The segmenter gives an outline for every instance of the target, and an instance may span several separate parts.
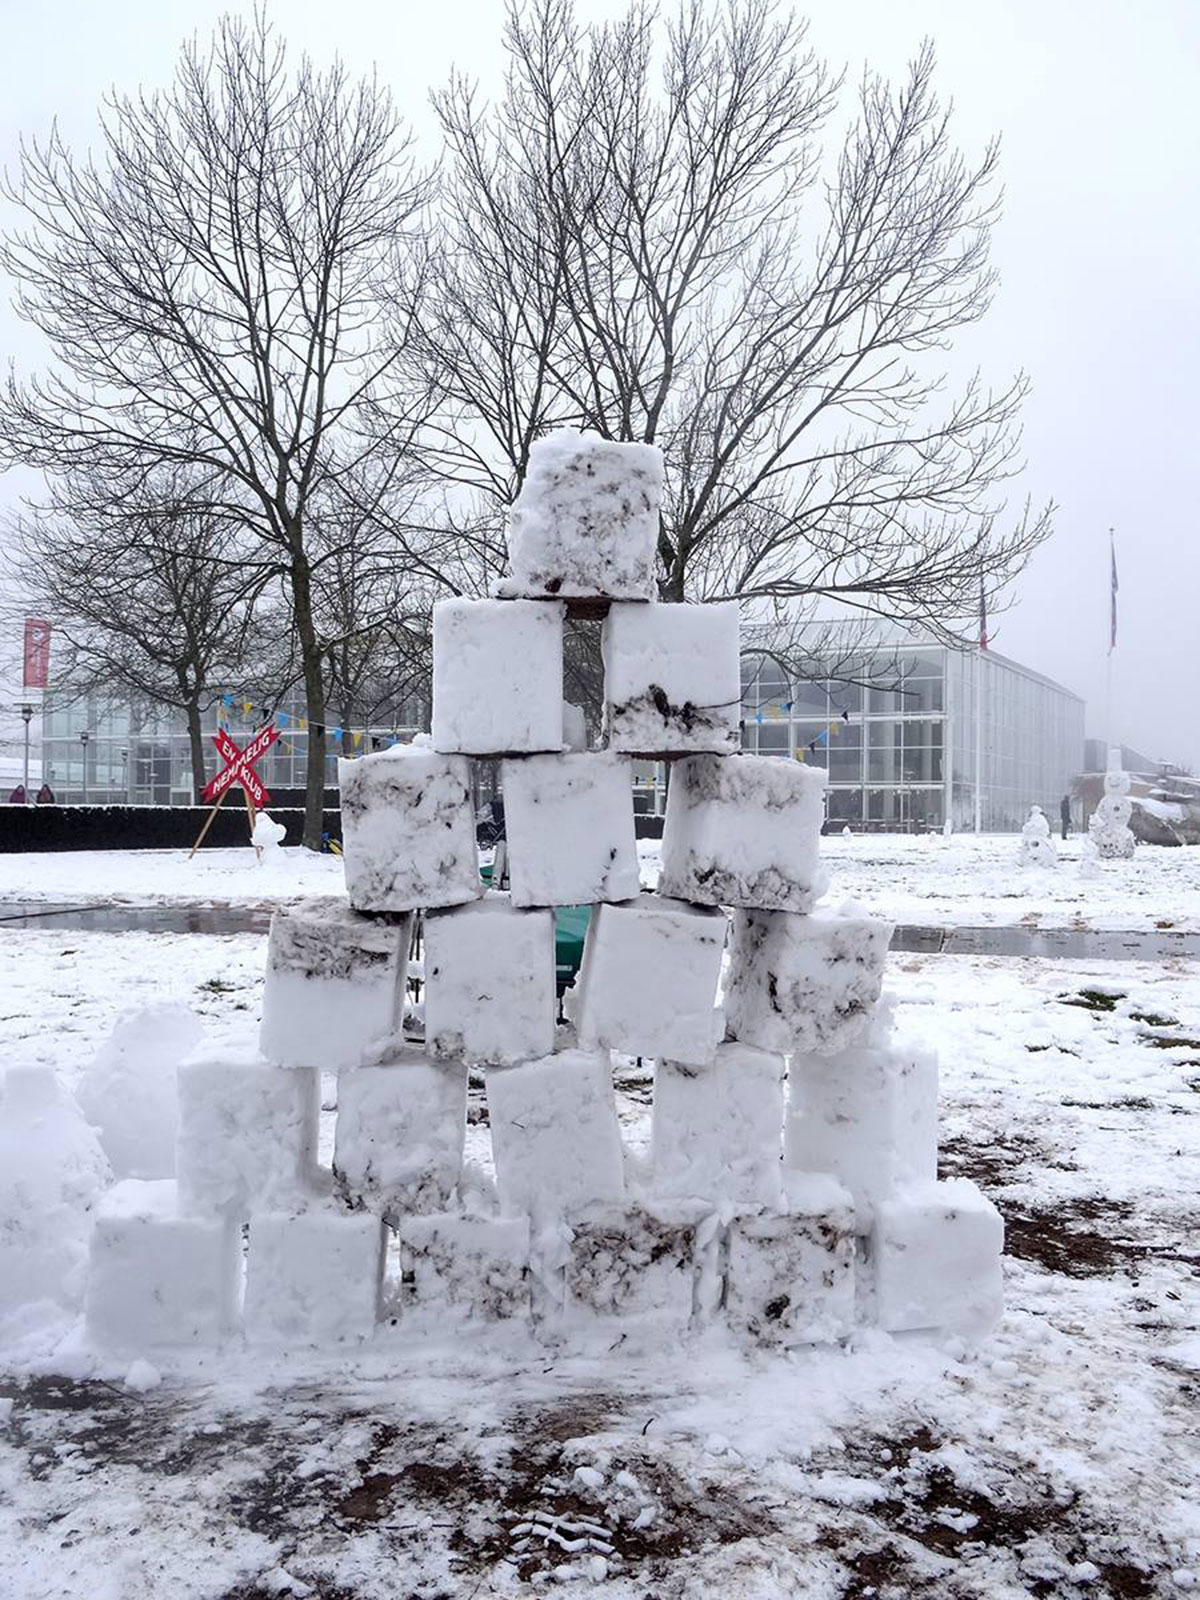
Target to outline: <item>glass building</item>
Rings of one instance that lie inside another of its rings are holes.
[[[48,694],[43,712],[42,773],[60,803],[167,805],[193,805],[192,758],[184,713],[98,694],[72,699]],[[255,766],[272,794],[305,788],[309,731],[298,699],[274,710],[279,739]],[[338,755],[357,755],[411,735],[428,724],[425,707],[403,707],[407,720],[395,725],[339,730],[341,737],[327,737],[326,786],[336,788]],[[211,738],[222,725],[237,745],[243,746],[266,721],[266,709],[230,695],[209,709],[202,718],[209,780],[222,765]]]
[[[759,652],[771,649],[768,631],[745,630],[751,653],[742,658],[744,749],[811,763],[829,772],[828,815],[830,824],[878,831],[912,831],[942,827],[948,817],[957,830],[974,827],[976,788],[976,727],[982,731],[979,785],[982,830],[1018,831],[1036,802],[1052,817],[1083,765],[1084,702],[1064,687],[994,652],[960,651],[902,633],[881,632],[867,643],[857,622],[847,633],[847,647],[827,669],[837,676],[790,679],[776,659]],[[822,629],[822,642],[836,645],[836,634]]]

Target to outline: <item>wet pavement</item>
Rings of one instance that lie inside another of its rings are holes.
[[[911,953],[1076,959],[1157,961],[1172,959],[1200,960],[1200,933],[1171,930],[1100,931],[1072,928],[1032,928],[1025,926],[938,927],[899,925],[893,935],[891,950]],[[68,932],[145,932],[183,934],[192,933],[221,936],[267,932],[274,907],[270,904],[162,905],[157,906],[52,904],[43,902],[0,902],[0,928]]]

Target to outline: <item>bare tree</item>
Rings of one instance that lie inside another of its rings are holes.
[[[287,594],[300,660],[311,736],[304,843],[320,848],[325,744],[325,645],[317,624],[310,511],[337,502],[343,482],[370,457],[389,462],[385,475],[403,472],[411,413],[396,386],[396,328],[382,339],[375,292],[379,273],[425,196],[388,95],[374,82],[352,82],[340,64],[318,73],[306,59],[289,72],[284,47],[259,14],[252,24],[226,18],[209,46],[187,45],[170,91],[111,99],[105,108],[101,162],[77,160],[57,136],[22,150],[22,179],[10,192],[29,225],[6,240],[0,260],[20,286],[18,309],[48,337],[56,363],[45,377],[9,382],[0,429],[0,451],[59,479],[99,463],[130,492],[158,465],[177,465],[208,475],[215,509],[241,518],[254,538],[243,562],[249,581],[264,589],[277,580]],[[377,403],[388,391],[387,420]]]
[[[202,717],[240,661],[251,607],[235,557],[239,527],[195,498],[179,472],[145,479],[140,493],[118,499],[101,473],[60,480],[51,502],[18,519],[12,528],[7,559],[27,594],[55,622],[60,688],[113,690],[149,704],[183,710],[187,721],[195,798],[206,783]]]
[[[512,0],[505,38],[510,61],[504,98],[488,110],[460,78],[435,99],[448,150],[439,229],[443,245],[422,301],[398,286],[395,303],[416,332],[408,347],[442,397],[425,442],[486,567],[503,559],[503,509],[522,483],[532,440],[563,424],[663,447],[669,488],[660,531],[660,592],[664,599],[739,597],[755,615],[803,612],[826,600],[947,633],[976,607],[980,582],[997,592],[1050,531],[1050,510],[1003,519],[1004,485],[1017,468],[1017,417],[1027,384],[1020,375],[995,392],[975,380],[946,397],[939,353],[986,312],[994,285],[987,246],[996,211],[996,147],[971,166],[956,150],[933,89],[933,53],[925,48],[898,89],[869,74],[859,87],[856,114],[835,155],[821,145],[842,88],[805,47],[804,29],[766,0],[687,1],[665,32],[642,3],[613,25],[580,28],[571,0]]]

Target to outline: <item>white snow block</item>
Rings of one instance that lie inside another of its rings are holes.
[[[482,895],[473,815],[470,800],[470,768],[466,757],[440,754],[422,746],[398,746],[360,758],[339,761],[345,874],[351,904],[358,910],[399,912],[465,903]]]
[[[432,1062],[416,1047],[401,1047],[382,1065],[348,1069],[339,1075],[333,1168],[336,1192],[347,1205],[391,1218],[408,1211],[444,1210],[461,1175],[466,1125],[467,1067],[461,1062]]]
[[[738,607],[736,601],[710,604],[613,604],[602,629],[606,737],[608,748],[643,756],[706,751],[729,754],[739,750],[741,702]]]
[[[573,752],[585,752],[588,744],[585,713],[581,707],[564,701],[562,706],[563,722],[563,741],[566,749]]]
[[[789,1054],[795,1051],[833,1053],[850,1045],[866,1033],[879,996],[892,926],[849,901],[837,908],[819,905],[812,914],[737,909],[733,912],[729,962],[725,987],[726,1028],[729,1036],[763,1049]]]
[[[486,1076],[486,1090],[499,1201],[504,1214],[527,1214],[539,1220],[558,1217],[571,1208],[598,1200],[620,1200],[624,1190],[623,1152],[608,1052],[592,1054],[579,1050],[570,1050],[521,1065],[490,1070]]]
[[[1003,1311],[1002,1255],[1004,1230],[999,1212],[971,1181],[961,1178],[914,1186],[878,1206],[869,1245],[874,1271],[876,1319],[885,1331],[937,1330],[979,1337],[996,1325]]]
[[[204,1032],[197,1016],[185,1007],[167,1001],[124,1014],[83,1075],[78,1091],[79,1107],[97,1131],[116,1178],[173,1178],[178,1113],[176,1067],[201,1044]]]
[[[693,906],[654,894],[643,894],[629,902],[596,906],[590,921],[572,1008],[581,1049],[612,1048],[633,1055],[702,1064],[712,1061],[723,1023],[715,1004],[727,923],[720,909]]]
[[[371,1215],[316,1209],[292,1213],[261,1214],[250,1223],[244,1317],[246,1337],[255,1342],[321,1346],[360,1341],[371,1336],[378,1320],[384,1261],[384,1226],[381,1219]]]
[[[427,1047],[435,1056],[461,1058],[470,1063],[509,1064],[549,1054],[553,1050],[556,1019],[555,917],[551,909],[516,909],[507,893],[489,892],[484,898],[468,906],[432,913],[425,919],[425,1037]]]
[[[60,1086],[52,1067],[11,1065],[3,1077],[4,1090],[0,1105],[0,1325],[12,1317],[19,1329],[42,1312],[76,1314],[82,1305],[93,1211],[112,1176],[99,1139],[68,1092]]]
[[[92,1234],[86,1304],[86,1329],[91,1342],[110,1349],[138,1350],[160,1346],[215,1343],[235,1325],[241,1259],[240,1231],[232,1215],[204,1218],[180,1215],[176,1182],[129,1180],[116,1184],[100,1201]]]
[[[608,752],[534,756],[504,762],[501,766],[509,856],[511,899],[513,906],[557,906],[630,899],[639,893],[639,873],[633,815],[631,761]]]
[[[672,767],[662,846],[659,892],[704,904],[809,912],[825,888],[826,877],[819,863],[819,838],[824,812],[826,774],[820,769],[771,757],[696,755],[683,758]]]
[[[649,1324],[663,1331],[684,1332],[692,1319],[694,1282],[698,1257],[697,1234],[707,1215],[707,1208],[695,1202],[651,1200],[641,1203],[595,1204],[572,1211],[566,1219],[571,1238],[565,1269],[564,1317],[567,1323],[584,1324],[615,1319],[625,1328],[631,1323]]]
[[[285,1209],[303,1200],[314,1173],[319,1121],[320,1077],[315,1068],[282,1069],[255,1056],[195,1055],[178,1068],[179,1118],[176,1153],[179,1207],[185,1214],[210,1215],[225,1212],[243,1220],[255,1211]]]
[[[937,1165],[937,1058],[935,1052],[910,1046],[890,1036],[890,1018],[885,1010],[863,1041],[833,1055],[796,1054],[791,1060],[784,1160],[789,1168],[803,1172],[822,1172],[834,1176],[852,1193],[862,1221],[869,1217],[871,1206],[890,1198],[899,1184],[934,1181]]]
[[[695,1068],[660,1059],[655,1070],[652,1122],[652,1189],[655,1196],[683,1197],[739,1205],[777,1204],[780,1196],[784,1065],[781,1057],[737,1043],[721,1044],[711,1065]]]
[[[725,1310],[729,1326],[757,1345],[790,1348],[805,1344],[834,1342],[848,1334],[853,1324],[855,1304],[855,1214],[850,1194],[831,1178],[813,1175],[803,1184],[791,1182],[785,1211],[742,1214],[733,1218],[728,1229]]]
[[[563,748],[563,628],[565,607],[551,601],[451,599],[436,602],[432,614],[433,662],[432,740],[435,751],[481,755],[558,751]]]
[[[530,1317],[529,1275],[530,1233],[528,1217],[482,1217],[443,1213],[401,1219],[400,1242],[406,1272],[412,1272],[415,1314],[421,1322],[449,1321],[483,1323]]]
[[[358,1063],[401,1029],[413,917],[407,914],[371,918],[354,911],[342,897],[320,897],[277,910],[271,918],[259,1045],[265,1057],[283,1066],[335,1070]]]
[[[532,444],[524,483],[510,511],[509,542],[510,575],[500,592],[512,595],[652,600],[656,592],[656,559],[663,474],[663,454],[654,446],[606,441],[593,434],[562,430]]]

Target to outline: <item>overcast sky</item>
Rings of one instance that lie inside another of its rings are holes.
[[[1074,689],[1088,700],[1088,731],[1102,737],[1108,622],[1108,529],[1115,526],[1120,577],[1120,631],[1114,665],[1114,734],[1147,755],[1200,764],[1200,549],[1194,488],[1200,409],[1195,396],[1200,357],[1197,251],[1200,180],[1194,105],[1200,80],[1200,0],[1147,0],[1135,7],[1109,0],[814,0],[807,8],[814,47],[856,77],[865,62],[896,76],[926,35],[936,42],[940,92],[955,101],[957,138],[972,154],[993,134],[1001,134],[1005,211],[993,249],[1002,282],[994,308],[961,354],[1001,384],[1017,367],[1029,372],[1035,389],[1025,412],[1026,473],[1013,495],[1060,503],[1057,532],[1016,585],[1013,609],[994,622],[994,647]],[[46,0],[0,0],[0,162],[13,168],[19,134],[45,134],[53,117],[78,148],[95,140],[95,109],[105,89],[165,84],[185,33],[208,30],[222,11],[250,9],[213,0]],[[376,68],[412,121],[427,130],[426,92],[455,65],[493,85],[500,67],[501,0],[440,0],[435,6],[360,0],[277,0],[272,12],[291,42],[321,59],[337,52],[360,71]],[[8,307],[8,287],[0,284],[0,354],[27,366],[37,348]],[[618,15],[618,0],[578,0],[583,17]],[[16,496],[19,479],[0,477],[0,505]]]

